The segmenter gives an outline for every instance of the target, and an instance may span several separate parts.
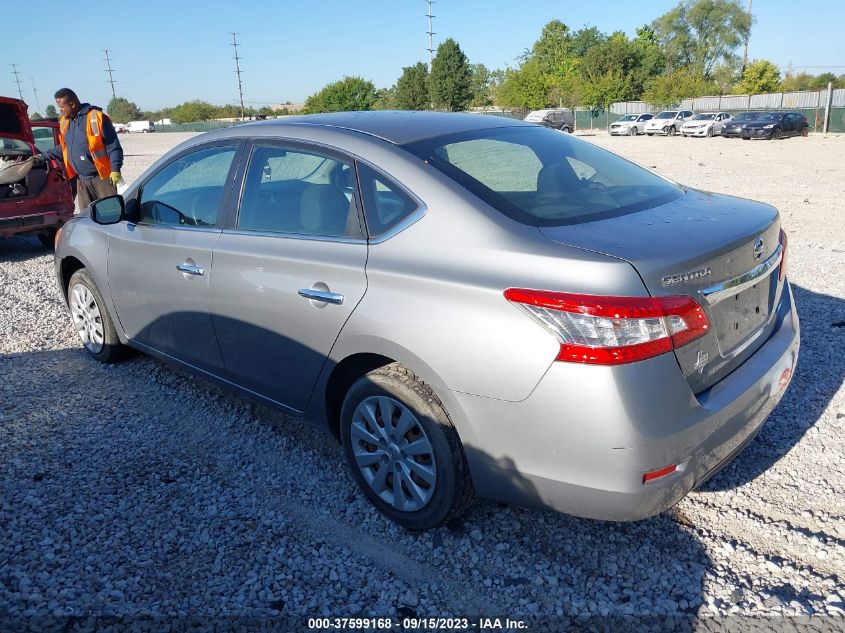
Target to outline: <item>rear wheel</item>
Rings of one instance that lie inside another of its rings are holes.
[[[647,134],[646,132],[647,136],[653,136],[653,133],[647,132]]]
[[[345,397],[341,412],[341,433],[347,462],[356,482],[370,502],[388,518],[408,529],[423,530],[438,526],[463,512],[471,501],[473,493],[469,473],[460,440],[442,404],[429,387],[404,366],[396,363],[372,371],[354,383]]]
[[[127,348],[120,341],[101,294],[87,270],[83,268],[73,274],[68,285],[68,302],[73,323],[85,348],[94,358],[104,363],[113,363],[123,358],[126,354]]]

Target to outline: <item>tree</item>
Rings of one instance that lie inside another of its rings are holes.
[[[465,110],[472,98],[471,81],[471,75],[468,60],[456,41],[450,38],[439,45],[435,57],[432,62],[430,81],[430,89],[431,99],[434,104],[449,111]]]
[[[541,72],[539,63],[534,59],[523,62],[519,69],[506,69],[503,79],[496,89],[496,103],[501,106],[517,108],[525,110],[533,110],[547,107],[549,103],[547,76]]]
[[[405,110],[421,110],[429,108],[430,102],[429,71],[426,64],[419,62],[415,65],[403,68],[402,73],[395,86],[395,108]]]
[[[46,118],[57,118],[58,114],[56,108],[52,105],[48,105],[46,108],[45,112]]]
[[[35,112],[30,116],[30,120],[35,121],[43,120],[43,118],[41,114],[37,112]]]
[[[736,59],[735,51],[749,35],[753,19],[736,0],[683,0],[677,6],[654,21],[653,26],[657,40],[663,45],[670,70],[688,67],[709,79],[717,62]]]
[[[679,69],[658,76],[652,79],[646,87],[642,99],[659,108],[673,107],[677,105],[684,99],[715,93],[715,86],[699,74],[689,69]]]
[[[193,100],[174,107],[170,118],[177,124],[208,120],[214,118],[218,112],[218,108],[210,103],[200,100]]]
[[[780,90],[780,72],[777,66],[766,60],[757,60],[747,65],[740,81],[736,87],[736,94],[760,94],[774,92]]]
[[[539,39],[534,43],[530,51],[525,52],[520,61],[524,62],[530,59],[536,61],[542,73],[552,73],[559,72],[567,63],[568,59],[572,57],[572,38],[569,26],[558,20],[552,20],[544,26]]]
[[[396,97],[396,87],[395,85],[389,88],[381,89],[377,89],[375,100],[371,109],[378,110],[391,110],[398,109]]]
[[[329,84],[316,93],[307,98],[302,111],[307,114],[325,112],[356,111],[371,110],[376,102],[377,92],[373,83],[360,77],[344,77],[343,79]]]
[[[114,97],[109,102],[106,109],[112,121],[120,123],[126,123],[130,121],[141,119],[142,114],[140,108],[134,103],[122,97]]]
[[[471,106],[476,107],[489,107],[493,102],[493,95],[492,88],[494,79],[488,68],[482,63],[470,65],[470,77],[472,96]]]
[[[608,39],[607,35],[603,33],[596,27],[586,27],[585,27],[573,33],[569,42],[571,54],[577,57],[584,57],[590,49],[605,43]]]

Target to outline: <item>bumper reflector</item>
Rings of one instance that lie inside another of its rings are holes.
[[[677,470],[677,465],[672,465],[662,469],[648,472],[644,474],[642,479],[644,484],[670,474]]]

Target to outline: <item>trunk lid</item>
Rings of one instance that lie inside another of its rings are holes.
[[[34,140],[27,113],[28,105],[20,100],[7,97],[0,97],[0,138],[4,138],[20,140],[33,144]]]
[[[693,297],[707,313],[711,326],[710,334],[674,351],[693,393],[699,393],[730,373],[760,347],[774,327],[774,316],[782,288],[778,280],[778,265],[780,258],[778,210],[765,204],[723,195],[687,190],[685,195],[664,205],[611,219],[540,229],[547,239],[624,259],[634,266],[652,296],[684,295]]]

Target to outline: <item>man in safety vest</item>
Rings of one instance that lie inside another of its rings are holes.
[[[59,121],[60,144],[41,154],[34,157],[34,165],[39,165],[47,159],[62,160],[68,178],[77,177],[77,202],[79,210],[85,209],[92,201],[117,194],[116,184],[120,181],[123,158],[123,151],[111,121],[99,108],[80,101],[76,94],[68,88],[62,88],[55,93],[55,100],[61,115]]]

